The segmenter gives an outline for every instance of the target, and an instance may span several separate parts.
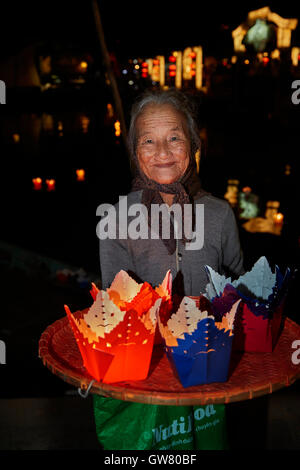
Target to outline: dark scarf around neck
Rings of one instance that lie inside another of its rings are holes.
[[[184,209],[184,204],[193,204],[193,201],[207,194],[209,194],[201,188],[200,180],[197,174],[195,160],[190,159],[190,162],[183,176],[178,181],[168,184],[160,184],[146,177],[146,176],[139,168],[133,180],[131,191],[143,190],[141,203],[146,206],[148,213],[148,225],[151,229],[151,204],[166,204],[159,193],[164,193],[171,194],[175,196],[172,204],[180,204],[182,217],[183,219]],[[176,242],[173,224],[170,223],[170,239],[162,238],[162,221],[160,216],[159,223],[159,235],[168,250],[169,254],[173,254],[176,249]],[[191,241],[184,236],[184,222],[182,219],[182,241],[185,243]],[[194,231],[195,217],[193,205],[192,216],[192,228]]]

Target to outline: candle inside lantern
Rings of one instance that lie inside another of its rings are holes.
[[[41,190],[42,188],[42,179],[39,177],[35,178],[32,179],[33,185],[33,189],[36,190]]]
[[[47,179],[46,181],[47,187],[47,191],[54,191],[55,189],[55,180],[53,179]]]
[[[275,215],[274,213],[273,220],[274,224],[278,226],[282,226],[283,225],[284,215],[281,213],[276,213]]]
[[[77,181],[84,181],[85,179],[85,170],[83,169],[77,169],[76,172],[77,177]]]

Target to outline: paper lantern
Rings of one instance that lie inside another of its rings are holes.
[[[223,382],[227,380],[231,354],[233,334],[232,331],[234,318],[240,299],[238,299],[223,318],[221,322],[216,322],[211,312],[208,301],[203,296],[204,304],[209,306],[207,310],[198,309],[195,298],[184,297],[181,302],[179,308],[176,313],[173,313],[167,321],[163,320],[160,315],[158,321],[161,334],[164,339],[166,352],[168,358],[182,385],[186,387],[217,382]]]
[[[114,124],[115,132],[115,136],[118,137],[121,135],[121,126],[119,121],[117,120]]]
[[[41,190],[42,188],[42,179],[39,177],[35,178],[32,179],[33,185],[33,189],[36,190]]]
[[[273,220],[274,224],[278,226],[282,226],[283,225],[284,215],[281,213],[276,213],[275,215],[274,213]]]
[[[113,107],[111,103],[108,103],[107,106],[107,114],[109,118],[112,118],[114,114],[114,112]]]
[[[212,304],[214,315],[221,318],[231,305],[235,302],[240,299],[241,301],[235,320],[234,327],[235,336],[233,346],[235,350],[251,352],[272,352],[278,340],[284,322],[283,313],[284,303],[291,273],[288,268],[284,276],[280,272],[278,267],[275,268],[275,273],[273,273],[268,263],[267,259],[263,256],[256,262],[251,270],[238,278],[237,280],[232,281],[217,273],[207,265],[206,268],[209,281],[206,287],[206,293]]]
[[[88,67],[88,63],[85,61],[81,61],[79,66],[81,71],[85,72],[86,71]]]
[[[76,171],[77,181],[84,181],[85,179],[85,170],[83,169],[77,169]]]
[[[47,191],[54,191],[55,189],[55,180],[53,179],[46,179]]]
[[[163,284],[154,290],[149,283],[138,284],[124,271],[119,271],[110,287],[106,291],[100,290],[92,283],[91,295],[94,301],[92,305],[78,320],[65,305],[65,309],[83,359],[84,365],[89,373],[97,380],[109,383],[127,380],[142,380],[146,378],[149,370],[156,329],[158,311],[162,301],[168,304],[170,275],[168,271]]]

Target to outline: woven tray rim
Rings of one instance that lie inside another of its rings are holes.
[[[241,387],[236,387],[231,390],[231,393],[225,393],[224,390],[216,390],[213,392],[201,392],[201,385],[196,392],[186,392],[181,390],[177,394],[173,391],[169,392],[163,391],[164,392],[146,391],[132,387],[128,388],[121,384],[106,384],[95,381],[87,372],[83,375],[70,368],[64,366],[50,354],[48,345],[55,333],[68,325],[68,318],[64,317],[49,325],[42,334],[39,341],[39,356],[46,367],[54,374],[66,382],[84,391],[89,388],[89,393],[121,400],[148,404],[182,406],[228,403],[247,400],[275,392],[275,391],[291,385],[300,377],[300,365],[294,373],[282,373],[281,380],[274,383],[263,383],[249,389]],[[300,326],[286,316],[285,323],[285,328],[294,333],[300,338]]]

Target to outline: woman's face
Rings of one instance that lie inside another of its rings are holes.
[[[169,184],[176,181],[183,175],[189,164],[190,152],[190,144],[187,127],[184,116],[170,105],[148,105],[142,113],[137,119],[136,125],[137,141],[136,153],[140,168],[148,178],[153,180],[161,184]]]

